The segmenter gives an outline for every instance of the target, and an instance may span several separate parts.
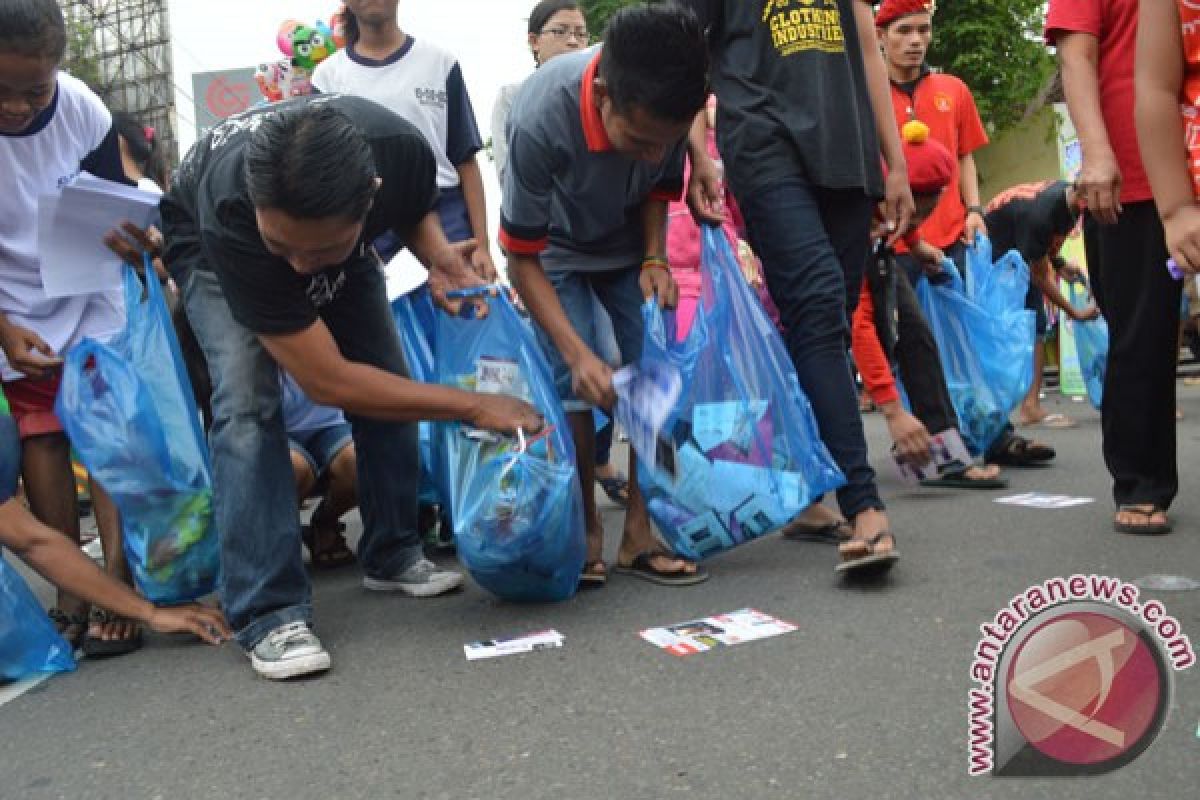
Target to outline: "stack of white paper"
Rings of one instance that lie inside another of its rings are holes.
[[[103,244],[104,237],[126,220],[144,229],[152,223],[160,200],[159,195],[96,177],[85,172],[81,174],[58,195],[39,196],[39,250],[43,287],[48,297],[62,297],[87,294],[119,288],[121,284],[122,261]]]
[[[464,650],[467,660],[471,661],[562,647],[566,638],[555,630],[549,629],[517,637],[480,641],[464,645]]]

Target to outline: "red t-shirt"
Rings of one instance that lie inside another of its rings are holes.
[[[915,118],[929,126],[931,136],[945,146],[956,158],[951,179],[934,211],[919,229],[921,238],[935,246],[944,249],[960,239],[964,233],[966,210],[959,185],[960,179],[959,159],[974,152],[987,144],[989,140],[970,90],[960,79],[948,74],[930,73],[919,79],[912,97],[893,83],[891,89],[893,108],[898,128]]]
[[[1099,72],[1101,109],[1110,141],[1123,178],[1121,202],[1137,202],[1151,200],[1152,192],[1141,160],[1134,118],[1134,70],[1138,8],[1138,0],[1050,0],[1045,33],[1047,43],[1054,46],[1062,34],[1083,33],[1095,36],[1099,43]]]
[[[864,278],[861,289],[859,302],[852,318],[852,355],[866,390],[873,402],[878,406],[898,401],[900,396],[887,358],[879,339],[875,325],[873,300],[868,283]]]

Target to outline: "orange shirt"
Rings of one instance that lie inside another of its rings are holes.
[[[1181,107],[1188,151],[1188,163],[1193,182],[1195,196],[1200,199],[1200,10],[1194,0],[1178,0],[1177,5],[1180,17],[1184,63],[1184,80]]]
[[[970,90],[959,78],[942,73],[926,73],[918,81],[912,97],[893,82],[891,88],[893,108],[898,128],[916,118],[930,127],[931,135],[959,159],[985,146],[989,141]],[[964,233],[966,210],[959,187],[960,167],[956,159],[951,181],[931,216],[919,229],[921,238],[933,245],[944,249],[960,239]]]

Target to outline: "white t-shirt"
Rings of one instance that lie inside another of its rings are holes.
[[[405,119],[419,130],[433,149],[438,165],[437,183],[440,189],[458,188],[460,181],[456,167],[466,161],[483,147],[474,113],[458,62],[451,54],[432,44],[416,40],[409,36],[403,47],[387,59],[373,60],[358,55],[351,46],[339,51],[318,65],[312,77],[313,84],[320,92],[356,95],[373,101]]]
[[[0,134],[0,310],[13,323],[35,331],[60,355],[85,336],[105,340],[124,327],[124,306],[121,290],[63,298],[47,298],[43,289],[38,252],[38,196],[58,192],[79,174],[85,161],[102,147],[112,128],[112,117],[101,101],[84,83],[64,73],[60,73],[54,103],[22,134]],[[23,376],[11,368],[4,353],[0,350],[0,373],[6,382]]]

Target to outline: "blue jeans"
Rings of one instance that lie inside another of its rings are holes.
[[[801,385],[813,406],[821,437],[848,481],[838,493],[839,505],[848,519],[867,509],[884,509],[868,459],[867,447],[852,373],[846,355],[850,340],[849,313],[857,304],[869,252],[869,229],[874,203],[862,190],[825,190],[795,178],[737,198],[747,224],[751,244],[762,262],[769,291],[780,312],[786,340]]]
[[[0,413],[0,503],[6,502],[16,495],[21,468],[21,445],[17,425],[13,417],[6,413]]]
[[[206,357],[213,383],[213,422],[210,438],[214,475],[215,518],[220,532],[224,581],[221,592],[222,606],[240,644],[249,650],[277,626],[299,620],[312,621],[311,588],[302,560],[299,522],[276,366],[255,335],[235,321],[214,272],[193,266],[183,271],[183,298],[187,314]],[[364,527],[357,554],[366,575],[389,578],[415,563],[423,555],[415,524],[418,466],[416,425],[348,416],[357,452],[360,506]],[[345,358],[403,376],[408,374],[378,268],[347,268],[347,283],[340,296],[320,311]]]
[[[620,364],[627,364],[640,359],[644,326],[640,308],[644,300],[639,284],[640,267],[593,272],[571,271],[547,271],[547,277],[554,287],[561,305],[576,332],[593,353],[603,360],[615,355]],[[565,412],[591,411],[591,407],[573,394],[571,371],[551,339],[540,327],[535,325],[536,335],[548,363]],[[615,337],[618,353],[604,353],[610,347],[604,340],[609,329]],[[607,326],[599,310],[606,311],[611,324]]]
[[[290,431],[288,435],[290,449],[305,460],[312,472],[314,479],[320,479],[344,448],[353,443],[352,428],[347,422],[322,428],[308,430]]]

